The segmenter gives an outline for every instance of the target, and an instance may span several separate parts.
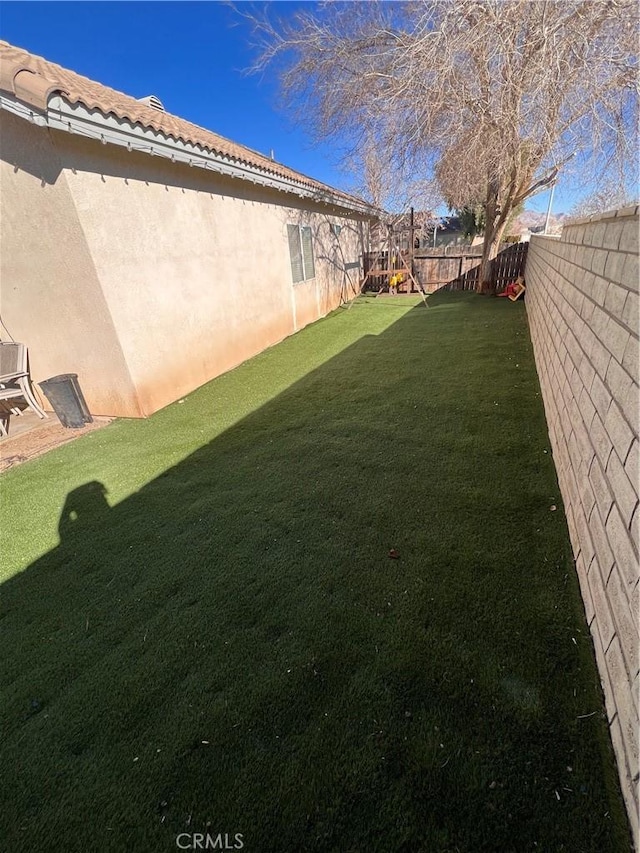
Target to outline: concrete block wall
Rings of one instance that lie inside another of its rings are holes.
[[[640,508],[639,503],[639,330],[638,207],[632,207],[572,222],[564,227],[561,238],[532,236],[525,272],[527,313],[559,483],[564,500],[577,571],[604,692],[610,731],[637,850],[639,846],[638,811],[639,575]]]

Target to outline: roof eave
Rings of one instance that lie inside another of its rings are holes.
[[[106,115],[98,110],[90,110],[80,103],[71,103],[56,93],[49,98],[46,110],[41,111],[4,92],[0,96],[0,107],[5,109],[35,124],[96,140],[106,144],[112,144],[209,171],[334,207],[341,210],[376,219],[380,214],[371,205],[354,198],[347,199],[328,188],[315,187],[218,153],[194,144],[170,137],[152,129],[131,123],[112,115]]]

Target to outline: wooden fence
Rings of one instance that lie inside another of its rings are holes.
[[[498,293],[519,276],[523,276],[529,244],[525,242],[512,245],[500,252],[491,263],[490,280]],[[475,265],[444,285],[443,289],[451,291],[458,290],[475,290],[477,286],[480,264]]]
[[[480,266],[477,250],[465,254],[446,256],[421,253],[413,258],[414,274],[426,292],[430,293],[441,288],[448,290],[476,290]],[[508,284],[524,273],[528,243],[517,243],[504,248],[491,263],[491,279],[495,286],[497,292],[501,292]],[[402,267],[401,259],[395,259],[395,264],[388,266],[388,254],[384,253],[366,253],[364,257],[364,275],[372,268],[392,269]],[[366,285],[367,290],[379,291],[388,285],[388,275],[370,276]],[[398,290],[406,292],[412,286],[406,281]]]
[[[414,258],[414,268],[417,277],[426,292],[430,293],[454,282],[463,279],[465,275],[476,268],[479,263],[479,256],[475,253],[457,256],[445,257],[438,255],[425,255]]]

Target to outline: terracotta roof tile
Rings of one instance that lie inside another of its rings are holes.
[[[174,140],[199,146],[215,154],[226,156],[240,163],[255,167],[266,173],[286,178],[306,187],[324,190],[361,205],[363,201],[280,164],[261,154],[169,113],[161,111],[133,98],[6,42],[0,40],[0,88],[42,111],[46,111],[48,98],[54,93],[59,94],[72,105],[78,103],[91,110],[95,110],[146,129],[152,129]]]

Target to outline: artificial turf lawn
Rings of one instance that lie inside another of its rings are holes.
[[[622,851],[630,845],[604,717],[601,694],[575,576],[522,304],[464,293],[431,297],[428,307],[405,301],[361,299],[143,422],[121,421],[3,475],[4,581],[0,587],[1,680],[0,819],[4,848],[13,851],[172,851],[179,832],[242,833],[246,851],[405,851]]]

